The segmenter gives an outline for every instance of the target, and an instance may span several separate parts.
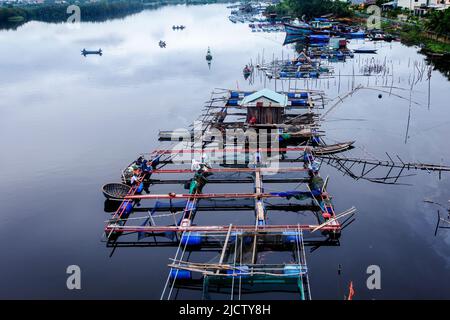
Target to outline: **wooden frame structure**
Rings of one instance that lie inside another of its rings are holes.
[[[208,101],[197,132],[194,127],[189,134],[189,139],[181,144],[176,140],[143,156],[148,160],[146,169],[141,169],[135,161],[124,169],[122,176],[124,182],[130,183],[130,171],[133,176],[133,185],[106,224],[104,230],[105,240],[108,246],[115,248],[122,246],[177,246],[177,252],[169,264],[169,273],[161,298],[168,299],[173,298],[173,290],[181,290],[200,285],[205,299],[209,298],[209,289],[213,286],[225,287],[232,300],[244,293],[251,293],[254,286],[263,287],[271,284],[293,286],[300,299],[311,299],[304,243],[318,245],[339,245],[340,232],[355,212],[355,208],[336,214],[327,191],[328,178],[324,181],[319,174],[320,165],[313,154],[339,152],[350,147],[351,143],[331,146],[322,145],[319,139],[314,140],[319,133],[279,143],[280,135],[286,133],[285,129],[299,124],[319,128],[314,110],[322,105],[324,98],[320,92],[302,91],[287,93],[288,103],[283,109],[282,123],[267,125],[278,129],[265,144],[259,140],[267,127],[260,124],[256,126],[240,121],[224,121],[228,117],[236,117],[236,110],[245,110],[245,106],[239,105],[239,101],[251,93],[238,91],[219,91]],[[227,224],[207,225],[197,224],[196,214],[206,215],[215,210],[253,212],[254,219],[252,224]],[[255,130],[257,139],[256,145],[234,141],[219,145],[214,141],[205,138],[205,134],[211,129],[251,128]],[[310,211],[303,219],[288,224],[270,223],[271,210],[287,212]],[[230,183],[252,185],[251,192],[202,192],[205,186]],[[260,260],[263,253],[269,250],[291,251],[293,263],[266,263]],[[194,262],[189,260],[190,252],[205,251],[218,253],[216,263]],[[218,153],[222,156],[230,154],[234,156],[243,155],[246,160],[239,165],[220,163],[223,158],[213,159],[212,155]],[[190,192],[155,192],[155,186],[184,185]],[[276,162],[287,157],[300,160],[301,166],[271,166]],[[297,185],[281,190],[285,184]],[[268,190],[271,185],[277,185],[276,190]],[[211,163],[201,162],[206,156]],[[179,161],[184,155],[190,158]],[[345,221],[341,223],[338,219],[345,217]],[[192,163],[191,169],[185,166]]]

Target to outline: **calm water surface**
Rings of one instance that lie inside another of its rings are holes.
[[[150,151],[157,146],[157,130],[187,127],[201,112],[201,107],[213,88],[263,88],[265,82],[256,76],[253,86],[242,78],[242,67],[251,60],[293,55],[292,47],[282,47],[284,34],[252,33],[246,25],[229,23],[226,5],[188,6],[167,7],[103,23],[83,23],[79,29],[71,29],[62,24],[29,23],[14,31],[0,31],[0,191],[2,202],[0,218],[0,298],[159,298],[167,273],[168,258],[174,256],[175,248],[119,248],[112,257],[101,239],[104,220],[109,217],[103,210],[104,200],[100,190],[101,184],[119,180],[121,169],[139,153]],[[353,205],[358,208],[357,219],[343,233],[340,247],[323,247],[307,254],[313,299],[341,299],[350,280],[354,283],[357,299],[450,298],[450,233],[442,229],[434,236],[437,208],[422,203],[425,197],[445,204],[449,198],[450,178],[445,173],[440,181],[435,174],[421,173],[401,180],[405,185],[381,185],[362,180],[355,181],[333,168],[325,166],[322,174],[330,176],[329,192],[333,195],[337,210],[342,211]],[[424,80],[414,85],[413,100],[408,138],[405,144],[409,104],[409,89],[415,62],[422,65],[424,57],[414,48],[393,44],[378,44],[377,60],[384,61],[394,70],[394,82],[386,85],[404,88],[393,90],[407,99],[384,93],[380,100],[376,91],[360,90],[333,111],[323,124],[328,142],[357,140],[357,147],[350,155],[386,159],[385,152],[399,155],[403,160],[450,164],[449,125],[450,82],[437,71],[433,71],[431,81],[431,103],[428,109],[428,83]],[[344,64],[334,64],[336,72],[341,72],[341,80],[298,81],[297,86],[325,90],[330,98],[344,95],[352,88],[351,71],[357,72],[372,56],[358,56]],[[78,264],[82,271],[82,291],[66,290],[66,266]],[[366,289],[366,267],[377,264],[382,270],[382,289],[373,291]],[[382,85],[383,77],[359,77],[353,85]],[[82,48],[91,49],[103,48],[104,55],[83,57],[79,53]],[[214,57],[210,70],[204,58],[209,45]],[[260,297],[267,299],[294,298],[286,295],[269,294]],[[185,31],[172,31],[171,24],[187,25]],[[198,293],[185,292],[181,298],[199,298]],[[158,42],[161,38],[167,42],[167,49],[159,49]],[[277,88],[287,88],[288,83],[277,82]],[[362,41],[350,44],[354,48],[363,45]],[[274,81],[265,83],[270,88],[275,87]],[[342,265],[342,274],[338,276],[338,265]]]

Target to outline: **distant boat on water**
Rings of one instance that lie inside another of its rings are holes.
[[[359,48],[354,50],[354,53],[367,54],[375,54],[377,53],[377,49],[367,48]]]
[[[311,26],[305,23],[301,23],[295,24],[284,23],[285,32],[289,35],[308,35],[312,33],[312,31]]]
[[[102,56],[102,49],[96,50],[89,50],[83,49],[81,52],[82,55],[86,57],[88,55],[94,55],[94,54]]]

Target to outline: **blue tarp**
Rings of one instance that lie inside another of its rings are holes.
[[[311,41],[324,42],[329,41],[330,37],[327,35],[311,35],[309,36],[310,40]]]

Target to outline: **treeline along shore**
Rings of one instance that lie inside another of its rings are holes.
[[[80,18],[81,22],[102,22],[110,19],[121,18],[140,12],[146,9],[156,8],[167,5],[181,4],[185,4],[189,5],[227,2],[231,1],[213,0],[146,0],[142,1],[138,0],[104,0],[97,2],[79,2],[53,3],[12,5],[6,4],[0,7],[0,28],[7,29],[14,29],[23,24],[29,21],[39,21],[53,23],[57,23],[66,22],[73,12],[67,12],[68,7],[72,4],[77,5],[80,9]]]
[[[396,8],[388,10],[382,12],[382,29],[390,33],[395,34],[401,38],[402,42],[408,45],[419,45],[425,53],[431,54],[450,55],[450,9],[430,11],[423,16],[418,16],[406,9]],[[367,6],[363,5],[354,5],[345,2],[328,0],[283,0],[275,5],[268,7],[267,13],[273,13],[279,16],[289,16],[301,19],[308,19],[331,14],[335,17],[340,17],[353,18],[356,22],[363,17],[363,21],[370,16],[367,13]],[[390,0],[377,0],[376,4],[380,7]]]

